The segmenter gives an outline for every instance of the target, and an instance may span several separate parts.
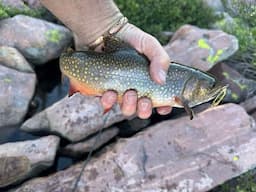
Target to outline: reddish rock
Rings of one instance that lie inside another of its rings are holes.
[[[149,128],[143,132],[129,139],[123,139],[107,150],[101,155],[92,159],[86,167],[79,182],[77,191],[81,192],[90,191],[96,192],[101,191],[114,191],[127,192],[170,191],[174,192],[187,191],[193,191],[202,192],[207,191],[231,178],[235,177],[243,173],[256,166],[256,131],[255,121],[247,114],[243,108],[238,105],[232,104],[226,104],[205,111],[197,115],[195,119],[191,121],[186,117],[174,120],[165,121]],[[25,183],[12,192],[21,192],[25,190],[32,192],[56,191],[71,191],[81,170],[82,162],[65,170],[43,178],[34,179]]]
[[[221,61],[226,59],[235,53],[238,49],[238,41],[235,37],[224,32],[219,30],[215,30],[201,29],[197,27],[189,25],[185,25],[178,29],[175,33],[169,43],[164,47],[169,55],[172,61],[173,61],[190,66],[200,69],[204,71],[208,71],[211,68],[217,63]]]

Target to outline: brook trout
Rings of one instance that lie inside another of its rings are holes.
[[[150,78],[149,71],[149,62],[146,57],[138,53],[133,48],[118,48],[118,49],[105,52],[104,53],[100,52],[86,51],[81,52],[70,51],[62,53],[60,60],[60,68],[62,73],[69,78],[70,81],[71,93],[76,92],[87,95],[100,96],[107,90],[115,90],[118,94],[118,99],[121,103],[124,92],[130,89],[136,90],[139,97],[146,97],[150,98],[154,107],[165,106],[180,107],[184,107],[191,117],[193,118],[191,108],[195,106],[213,99],[219,95],[225,88],[225,87],[217,85],[216,79],[212,76],[204,72],[197,69],[173,62],[171,62],[168,72],[166,82],[163,86],[156,83]]]

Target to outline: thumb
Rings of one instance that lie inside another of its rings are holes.
[[[128,23],[116,34],[117,37],[126,42],[136,49],[139,53],[144,54],[150,61],[150,74],[152,79],[156,82],[160,84],[164,84],[166,79],[166,76],[170,62],[170,59],[168,55],[156,38],[133,25]]]

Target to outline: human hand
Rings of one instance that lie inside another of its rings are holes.
[[[128,23],[116,34],[116,36],[133,47],[139,52],[147,56],[150,61],[150,75],[154,81],[160,84],[165,84],[166,74],[169,66],[170,60],[169,56],[167,54],[156,38],[145,32],[133,25]],[[121,107],[122,112],[126,116],[130,116],[137,113],[137,116],[143,119],[149,118],[152,113],[152,104],[150,99],[146,98],[140,98],[138,99],[136,91],[128,90],[123,96]],[[101,98],[101,101],[104,108],[107,109],[111,108],[117,100],[117,94],[113,91],[106,91]],[[168,106],[157,107],[157,112],[162,115],[166,115],[166,114],[170,113],[172,108]]]

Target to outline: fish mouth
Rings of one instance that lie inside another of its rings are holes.
[[[228,85],[217,85],[210,91],[209,95],[211,99],[209,100],[212,100],[213,98],[212,106],[216,106],[220,104],[220,103],[224,98],[227,92]]]

